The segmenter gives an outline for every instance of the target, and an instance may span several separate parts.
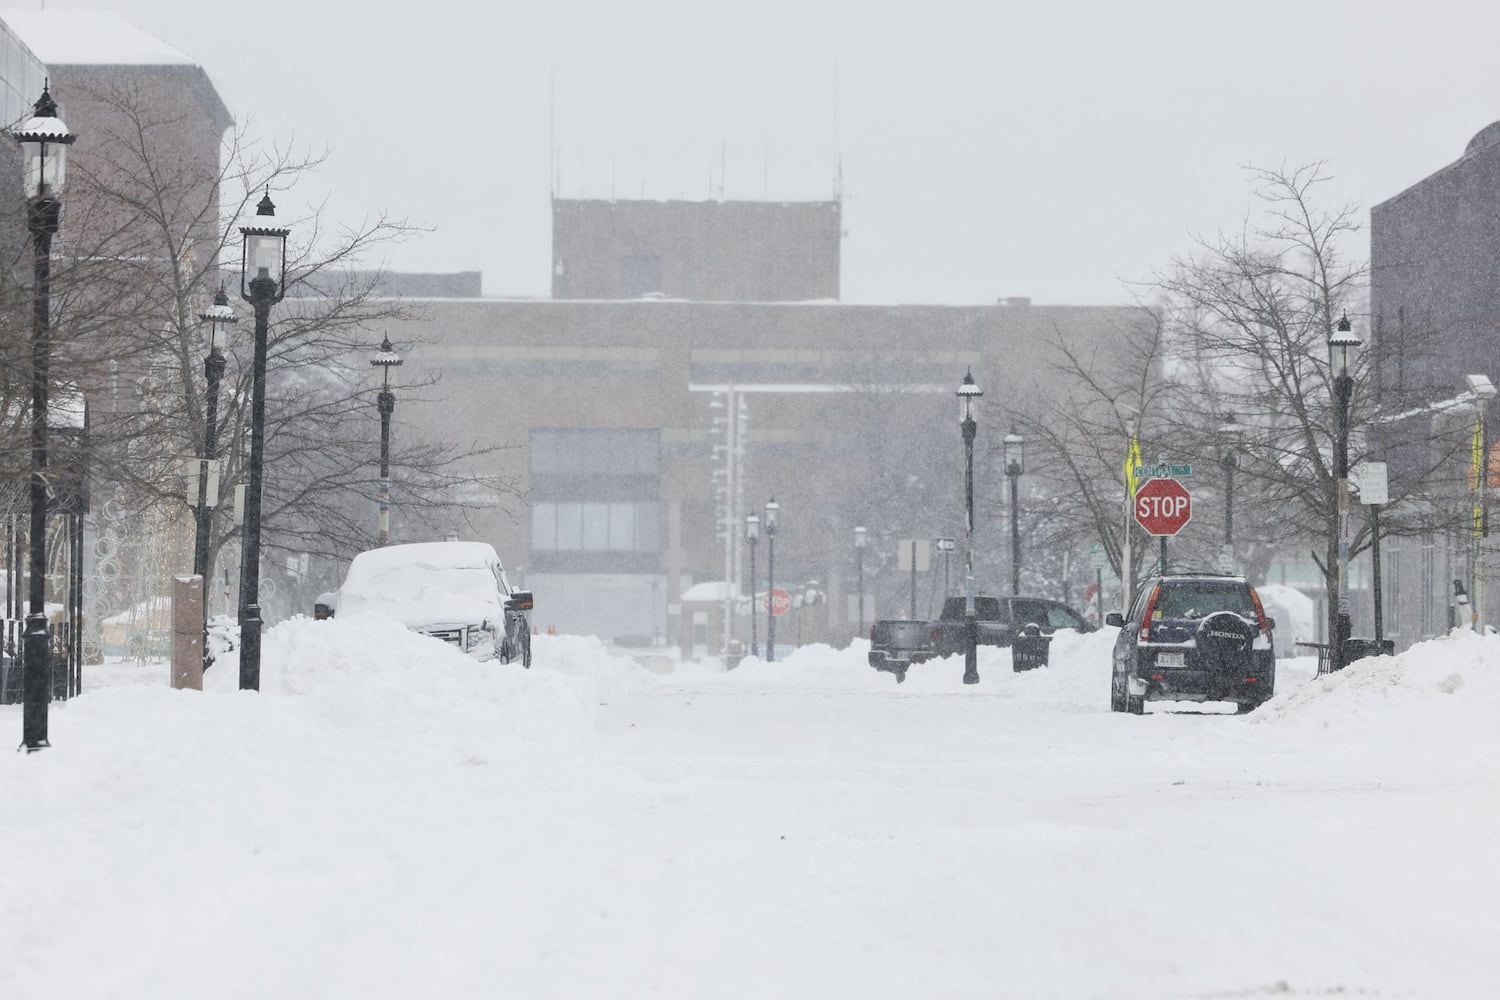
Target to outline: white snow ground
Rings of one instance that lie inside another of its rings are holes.
[[[1283,661],[1275,701],[1249,717],[1157,709],[1141,719],[1107,711],[1109,631],[1057,641],[1051,669],[1014,675],[1004,651],[984,651],[981,686],[965,688],[958,660],[927,664],[901,686],[864,665],[864,648],[808,647],[781,664],[749,661],[729,675],[702,666],[659,677],[585,639],[537,636],[533,671],[474,662],[378,618],[289,621],[266,634],[262,694],[237,693],[233,661],[215,666],[205,693],[169,691],[164,666],[100,668],[85,675],[86,695],[51,708],[51,750],[0,755],[0,996],[69,998],[854,997],[1094,998],[1407,997],[1453,1000],[1500,996],[1500,863],[1500,640],[1461,633],[1318,680],[1309,661]],[[0,728],[20,738],[20,707],[2,706]]]

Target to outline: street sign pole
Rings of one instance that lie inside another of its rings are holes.
[[[917,612],[917,571],[916,540],[911,540],[910,602],[910,618],[915,621]]]

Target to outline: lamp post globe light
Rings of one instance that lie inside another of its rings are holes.
[[[963,678],[965,684],[978,684],[977,657],[977,625],[974,588],[973,559],[973,451],[977,428],[977,410],[982,392],[974,381],[969,370],[956,393],[960,404],[960,426],[966,457],[965,500],[966,517],[965,534],[965,672]]]
[[[745,539],[749,547],[750,569],[750,588],[751,644],[750,653],[752,657],[758,656],[757,615],[755,554],[760,532],[760,518],[754,514],[748,514],[745,519]]]
[[[382,388],[376,399],[381,425],[378,542],[379,547],[388,545],[390,535],[390,488],[389,455],[390,423],[396,401],[390,385],[390,370],[403,364],[386,335],[383,339],[380,349],[370,361],[371,365],[382,369]]]
[[[59,117],[55,103],[46,85],[34,106],[33,115],[11,134],[22,148],[23,191],[27,199],[28,230],[34,253],[34,264],[30,435],[31,451],[29,505],[30,509],[28,610],[23,641],[23,744],[28,754],[49,746],[48,730],[51,660],[45,608],[46,561],[48,384],[50,357],[50,259],[52,239],[59,229],[68,148],[76,139]]]
[[[858,616],[858,633],[861,638],[865,636],[864,592],[863,573],[863,555],[867,545],[867,530],[862,526],[858,526],[853,529],[854,535],[854,544],[856,556]]]
[[[246,515],[240,616],[241,630],[241,652],[239,686],[240,690],[259,690],[262,619],[259,603],[259,577],[262,481],[264,457],[265,384],[270,306],[284,299],[287,228],[276,226],[275,207],[267,191],[259,203],[253,225],[240,227],[243,236],[241,296],[252,305],[255,317],[250,433],[250,456],[246,498]]]
[[[193,572],[200,577],[206,576],[212,516],[208,501],[209,468],[216,456],[218,395],[226,363],[221,348],[228,331],[239,320],[228,302],[225,287],[221,284],[209,309],[198,317],[209,329],[208,353],[204,363],[206,383],[204,446],[200,465]],[[207,614],[207,601],[205,596],[204,609]]]
[[[774,563],[775,541],[779,526],[779,506],[773,496],[765,506],[764,530],[768,541],[768,586],[767,597],[768,625],[767,654],[765,658],[767,662],[775,662],[775,632],[776,616],[774,612]]]
[[[1352,331],[1348,316],[1344,313],[1327,339],[1335,405],[1335,445],[1334,461],[1337,519],[1336,613],[1330,643],[1329,669],[1338,670],[1344,666],[1345,640],[1349,637],[1350,627],[1348,586],[1349,534],[1349,491],[1348,474],[1349,408],[1353,389],[1352,356],[1363,343]]]
[[[1021,565],[1018,498],[1018,481],[1024,470],[1024,438],[1013,429],[1002,439],[1006,475],[1009,481],[1009,494],[1011,518],[1011,543],[1012,595],[1020,596],[1020,569]]]

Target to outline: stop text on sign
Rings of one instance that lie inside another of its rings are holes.
[[[1136,520],[1146,532],[1154,536],[1176,535],[1191,519],[1192,511],[1191,496],[1182,484],[1172,479],[1156,478],[1142,484],[1136,495],[1133,512]]]

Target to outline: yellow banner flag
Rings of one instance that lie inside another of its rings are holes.
[[[1138,489],[1138,482],[1135,470],[1142,462],[1138,436],[1131,435],[1124,465],[1124,479],[1127,489],[1127,498],[1133,501]]]

